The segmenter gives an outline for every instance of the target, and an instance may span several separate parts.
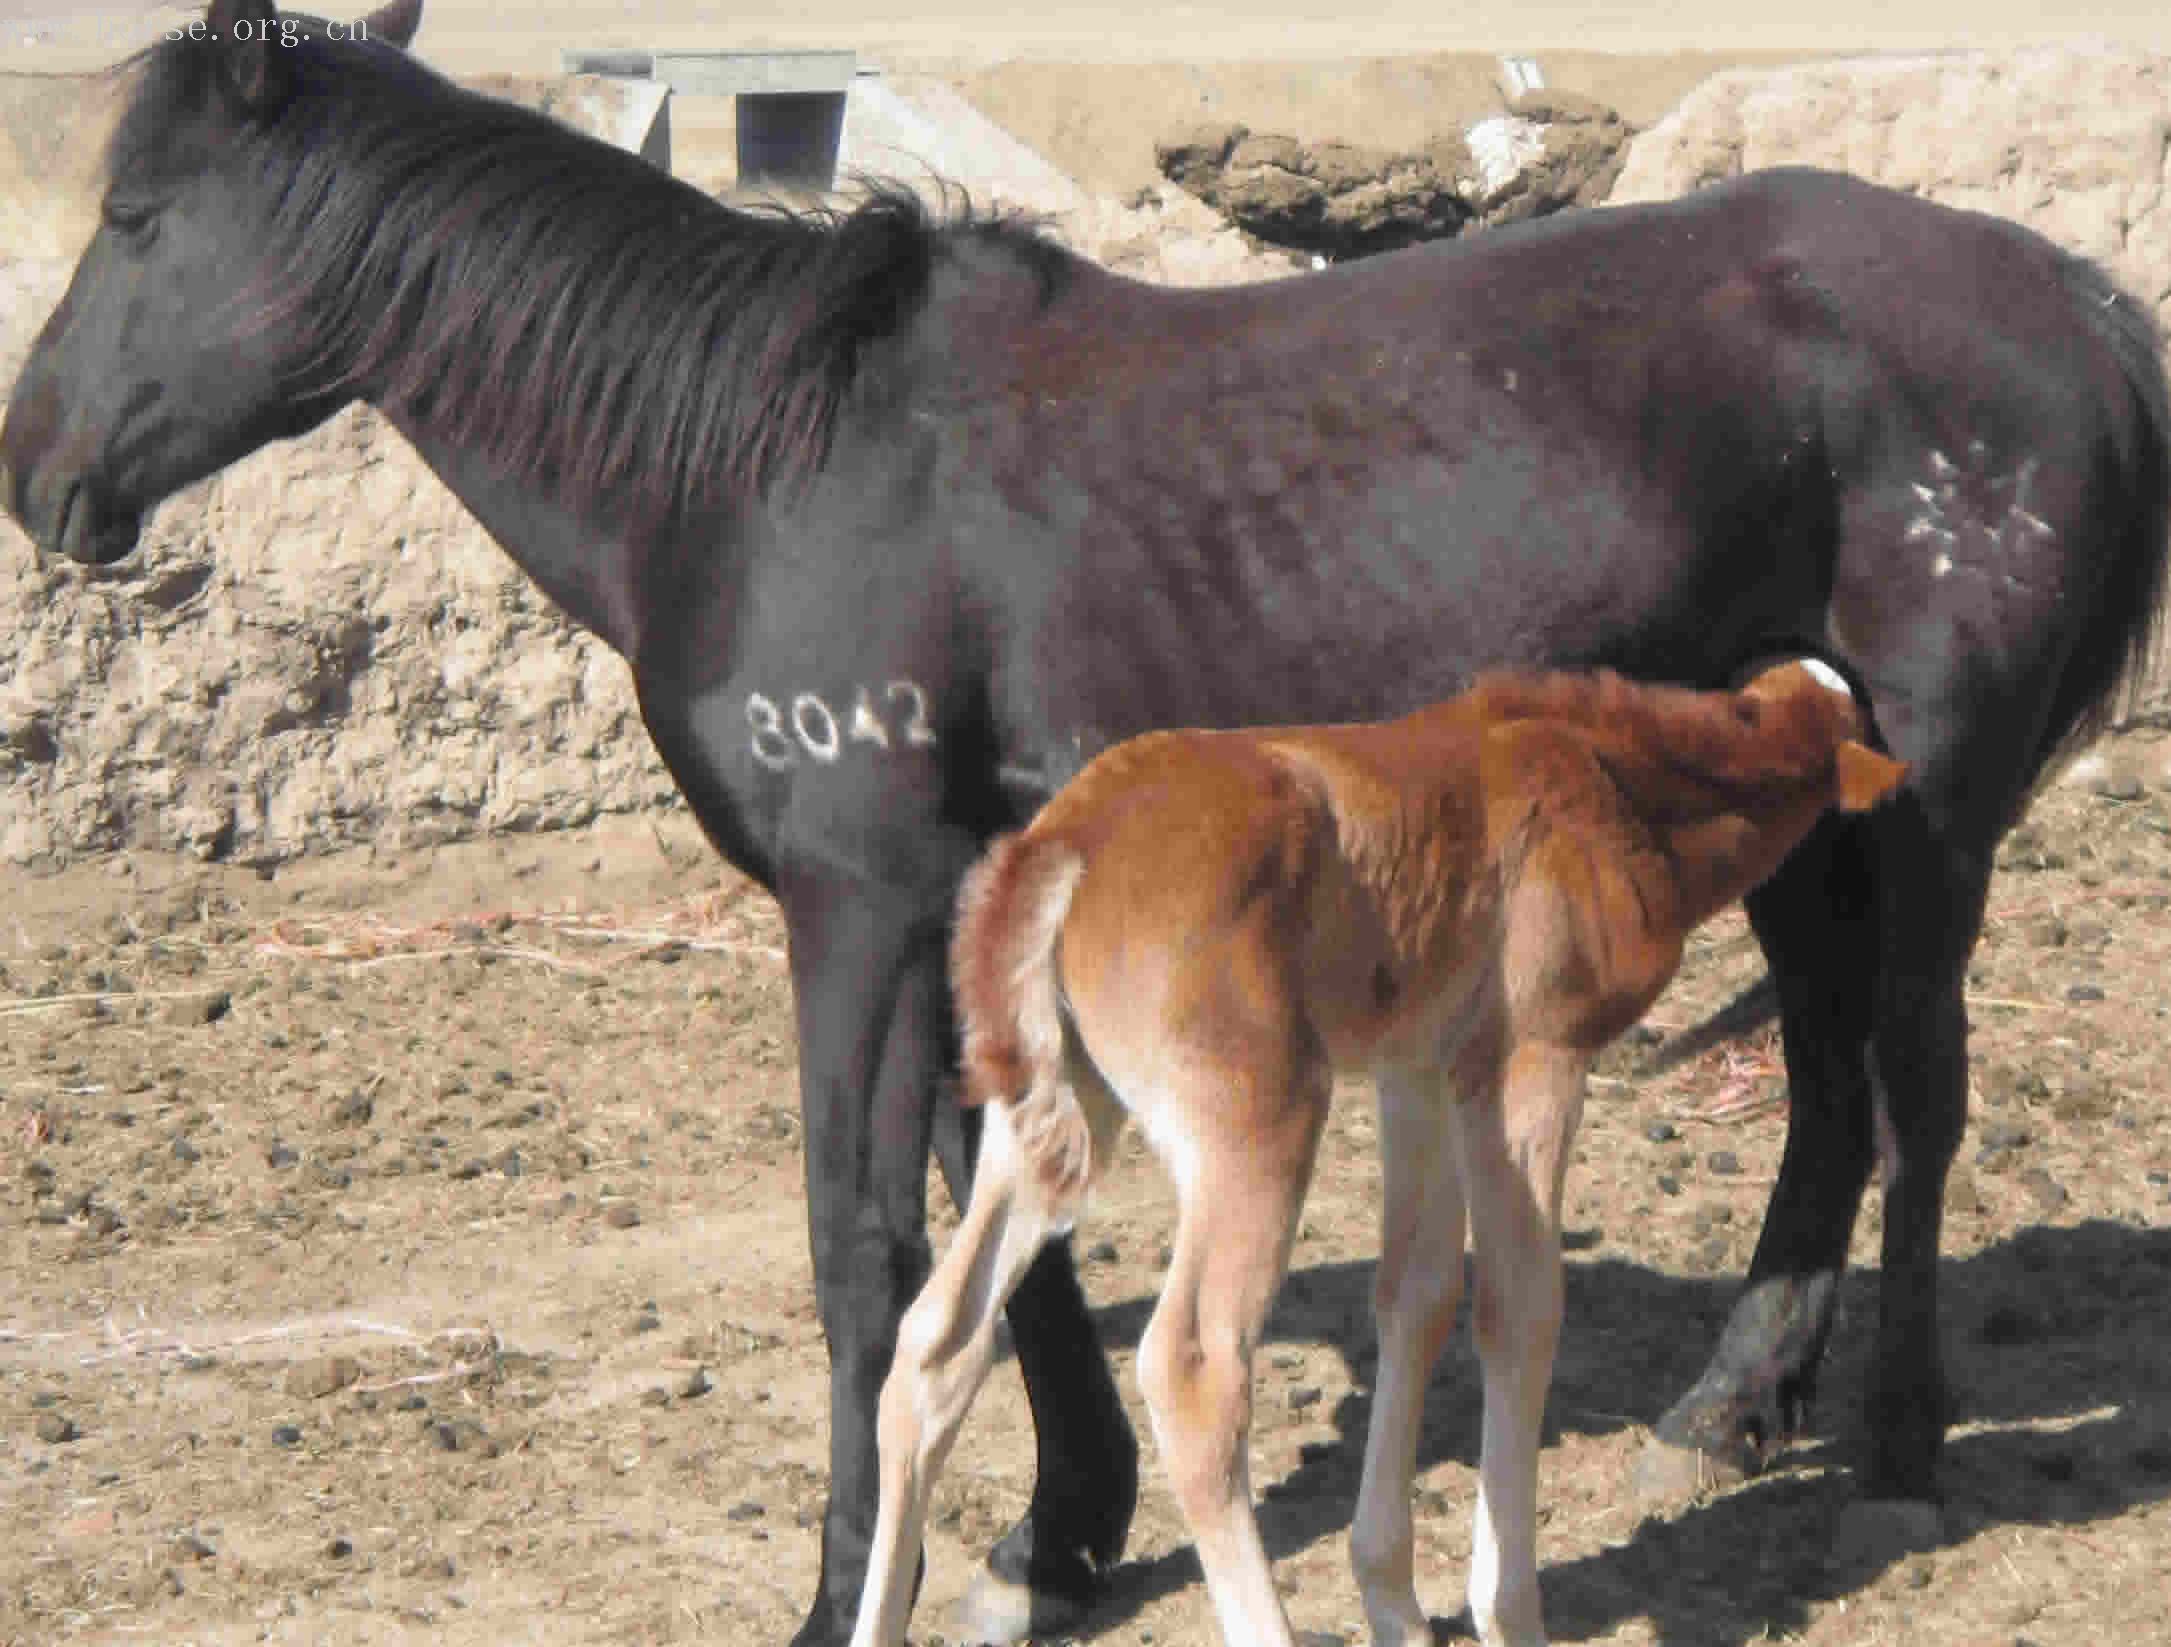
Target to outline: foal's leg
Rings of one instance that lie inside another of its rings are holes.
[[[879,1412],[880,1499],[864,1589],[851,1641],[854,1647],[898,1647],[904,1640],[922,1546],[925,1515],[930,1494],[964,1416],[994,1360],[996,1316],[1051,1235],[1066,1223],[1078,1197],[1053,1198],[1032,1176],[1021,1155],[1010,1105],[995,1105],[987,1114],[968,1212],[943,1258],[900,1324],[894,1364],[882,1391]]]
[[[1321,1066],[1296,1097],[1262,1125],[1239,1124],[1214,1137],[1208,1124],[1219,1115],[1246,1114],[1247,1106],[1214,1093],[1149,1124],[1149,1136],[1170,1147],[1168,1163],[1178,1185],[1180,1222],[1164,1293],[1139,1348],[1138,1371],[1175,1496],[1194,1537],[1226,1647],[1290,1647],[1292,1640],[1255,1519],[1248,1464],[1252,1360],[1287,1262],[1329,1097],[1332,1075]]]
[[[1432,1632],[1414,1586],[1411,1493],[1426,1383],[1452,1327],[1462,1288],[1465,1218],[1463,1195],[1447,1133],[1450,1123],[1437,1079],[1394,1072],[1380,1076],[1378,1091],[1384,1194],[1382,1247],[1373,1291],[1379,1341],[1378,1368],[1362,1478],[1351,1536],[1352,1561],[1375,1647],[1429,1647]]]
[[[1007,1305],[1013,1345],[1030,1407],[1036,1444],[1036,1473],[1027,1512],[992,1549],[950,1619],[948,1635],[976,1643],[1004,1643],[1070,1633],[1123,1549],[1137,1497],[1139,1448],[1077,1277],[1071,1238],[1050,1239],[1031,1263]],[[954,1202],[969,1206],[981,1111],[946,1102],[936,1116],[935,1148]]]
[[[1484,1380],[1483,1438],[1469,1590],[1472,1619],[1486,1647],[1538,1647],[1545,1641],[1536,1564],[1536,1475],[1542,1420],[1564,1308],[1559,1249],[1560,1205],[1567,1157],[1580,1114],[1589,1054],[1562,1047],[1526,1044],[1510,1056],[1500,1090],[1455,1103],[1450,1111],[1473,1237],[1475,1280],[1473,1320]]]

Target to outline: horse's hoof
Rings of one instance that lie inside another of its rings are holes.
[[[1639,1483],[1649,1469],[1655,1486],[1678,1495],[1729,1486],[1762,1472],[1800,1430],[1808,1412],[1806,1394],[1765,1387],[1741,1387],[1719,1374],[1710,1373],[1659,1419],[1638,1470]],[[1648,1460],[1659,1450],[1683,1452],[1701,1460],[1699,1464],[1674,1463],[1670,1468]]]
[[[1034,1591],[1028,1585],[1005,1578],[983,1565],[965,1596],[953,1608],[946,1633],[951,1641],[978,1647],[1009,1647],[1015,1643],[1046,1640],[1071,1634],[1080,1626],[1088,1609],[1081,1601]]]
[[[1919,1499],[1869,1498],[1851,1501],[1838,1517],[1831,1554],[1832,1565],[1842,1570],[1880,1570],[1912,1554],[1938,1548],[1947,1541],[1944,1510],[1934,1501]]]
[[[825,1613],[806,1621],[792,1637],[790,1647],[843,1647],[849,1638],[850,1620],[838,1621]]]
[[[1658,1510],[1674,1510],[1742,1482],[1749,1474],[1739,1455],[1675,1445],[1655,1436],[1648,1438],[1630,1473],[1631,1493],[1639,1503]]]

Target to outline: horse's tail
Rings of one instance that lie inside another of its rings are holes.
[[[2091,261],[2069,256],[2063,266],[2067,290],[2086,323],[2119,366],[2133,403],[2128,446],[2118,454],[2126,491],[2122,513],[2108,521],[2109,537],[2097,595],[2055,692],[2037,771],[2048,771],[2097,736],[2138,699],[2163,630],[2167,572],[2171,567],[2171,387],[2165,379],[2162,337],[2149,312]]]
[[[1057,950],[1067,914],[1086,862],[1076,848],[1061,840],[1016,833],[999,840],[963,881],[952,953],[952,982],[963,1033],[964,1103],[996,1102],[1010,1106],[1020,1144],[1036,1177],[1057,1193],[1082,1190],[1092,1170],[1092,1130],[1066,1071],[1064,1008]]]

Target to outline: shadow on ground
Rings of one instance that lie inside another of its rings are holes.
[[[2000,1525],[2083,1525],[2171,1498],[2171,1395],[2160,1382],[2171,1328],[2171,1232],[2096,1220],[2069,1227],[2031,1229],[1940,1269],[1957,1419],[1946,1453],[1945,1540],[1955,1544]],[[1564,1640],[1600,1635],[1631,1618],[1649,1618],[1662,1641],[1722,1647],[1799,1633],[1815,1604],[1853,1594],[1877,1579],[1899,1556],[1838,1551],[1832,1529],[1853,1497],[1847,1454],[1857,1432],[1852,1399],[1863,1387],[1875,1272],[1850,1278],[1824,1379],[1824,1422],[1763,1476],[1675,1511],[1646,1514],[1628,1539],[1591,1557],[1542,1566],[1549,1628]],[[1548,1411],[1548,1446],[1565,1430],[1594,1436],[1650,1425],[1697,1375],[1738,1285],[1734,1279],[1679,1277],[1613,1258],[1579,1261],[1571,1251],[1567,1269],[1567,1326]],[[1337,1443],[1307,1447],[1297,1470],[1262,1490],[1259,1520],[1274,1560],[1347,1532],[1357,1490],[1370,1397],[1359,1390],[1336,1410]],[[1333,1346],[1362,1387],[1372,1374],[1371,1264],[1341,1263],[1291,1274],[1270,1324],[1270,1341]],[[1480,1387],[1464,1319],[1430,1386],[1418,1464],[1475,1463]],[[1090,1619],[1087,1636],[1128,1620],[1151,1601],[1201,1580],[1189,1547],[1116,1572],[1111,1600]],[[1138,1297],[1099,1313],[1109,1346],[1136,1346],[1155,1300]],[[1432,1595],[1461,1582],[1461,1575],[1425,1573],[1419,1587]],[[1440,1640],[1467,1636],[1466,1618],[1434,1622]]]

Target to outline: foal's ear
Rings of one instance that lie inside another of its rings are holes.
[[[422,0],[390,0],[363,20],[355,30],[357,38],[364,35],[371,40],[380,40],[402,50],[408,48],[418,30],[422,15]]]
[[[209,34],[217,44],[215,55],[221,87],[239,113],[260,118],[274,114],[284,99],[288,81],[287,68],[281,57],[284,46],[273,0],[212,0],[206,19]]]
[[[1836,753],[1838,806],[1844,812],[1864,812],[1875,808],[1899,788],[1909,774],[1908,766],[1853,740],[1840,743]]]

